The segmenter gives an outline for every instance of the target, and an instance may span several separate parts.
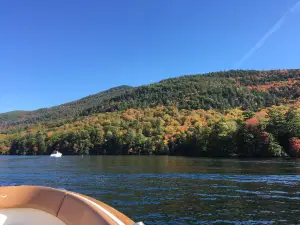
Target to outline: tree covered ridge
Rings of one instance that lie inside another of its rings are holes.
[[[170,80],[150,85],[139,87],[105,101],[101,105],[87,109],[82,111],[81,115],[89,115],[93,113],[118,111],[130,108],[135,108],[154,107],[159,105],[170,106],[175,106],[181,109],[203,109],[207,110],[212,109],[217,109],[222,110],[237,107],[243,107],[247,109],[256,110],[262,107],[270,106],[278,103],[277,98],[272,97],[269,93],[255,91],[251,91],[244,87],[237,86],[235,82],[231,80],[223,78],[208,77],[202,76],[198,76],[196,77],[189,77],[186,79],[183,77],[176,81]]]
[[[92,107],[100,104],[105,100],[120,94],[128,90],[132,89],[132,87],[126,85],[117,87],[92,95],[85,97],[81,99],[60,105],[49,108],[44,108],[33,111],[16,111],[5,113],[0,114],[0,127],[4,128],[13,125],[33,124],[38,122],[54,120],[78,116],[84,109]]]
[[[119,111],[130,108],[135,108],[154,107],[159,105],[170,106],[175,106],[181,109],[211,109],[222,110],[236,107],[240,107],[257,111],[262,108],[277,104],[290,102],[298,99],[300,94],[300,70],[275,70],[267,71],[245,70],[229,70],[231,71],[218,72],[194,75],[189,75],[163,80],[160,82],[134,88],[126,86],[122,86],[115,88],[72,102],[50,108],[41,109],[30,112],[10,113],[0,114],[0,128],[15,125],[29,124],[77,116],[85,116],[95,113]]]
[[[103,92],[69,103],[60,106],[29,112],[19,111],[0,115],[0,153],[5,154],[48,154],[56,149],[61,151],[65,154],[162,154],[196,156],[278,156],[288,155],[294,157],[300,156],[299,78],[300,70],[250,71],[236,70],[198,75],[193,75],[167,79],[160,82],[135,88],[123,86]]]
[[[64,154],[154,154],[159,155],[163,154],[193,156],[234,156],[263,157],[285,156],[300,157],[300,105],[283,106],[273,106],[255,113],[251,111],[247,111],[236,108],[227,110],[222,113],[214,110],[193,110],[179,109],[174,106],[137,109],[128,109],[121,112],[110,112],[97,114],[68,121],[62,124],[36,124],[24,129],[11,128],[0,135],[0,150],[2,154],[49,154],[55,149],[60,151]]]

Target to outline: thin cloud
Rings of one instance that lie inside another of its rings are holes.
[[[296,12],[300,7],[300,1],[299,1],[294,5],[277,21],[267,32],[256,44],[256,45],[247,52],[240,60],[235,66],[235,68],[239,68],[247,59],[251,57],[253,53],[254,53],[263,46],[267,39],[274,33],[281,28],[289,14],[292,13]]]

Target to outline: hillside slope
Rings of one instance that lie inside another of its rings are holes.
[[[50,108],[42,109],[30,112],[13,112],[0,114],[0,127],[14,125],[29,124],[51,120],[77,116],[86,116],[94,113],[118,111],[130,108],[135,108],[154,107],[159,105],[170,106],[175,106],[181,109],[214,109],[221,110],[238,107],[251,110],[256,111],[262,108],[281,103],[288,103],[297,100],[300,96],[300,70],[275,70],[267,71],[245,70],[235,70],[194,75],[184,76],[164,80],[160,82],[134,88],[127,86],[123,86],[115,88],[72,102],[62,105]]]
[[[300,157],[300,129],[299,70],[278,70],[274,71],[231,71],[179,77],[164,80],[154,84],[133,88],[124,86],[113,89],[59,106],[30,112],[16,111],[1,115],[3,123],[12,125],[4,125],[0,132],[0,154],[25,155],[49,154],[54,150],[60,150],[64,155],[99,154],[160,154],[195,156],[231,156],[254,157],[276,157],[283,156]]]
[[[217,109],[222,110],[237,107],[242,107],[246,109],[257,110],[262,107],[273,105],[278,103],[278,98],[267,92],[250,90],[246,87],[237,85],[234,80],[222,77],[202,75],[195,75],[193,76],[185,76],[177,78],[164,80],[158,83],[153,84],[136,88],[119,96],[104,101],[102,104],[83,111],[80,115],[89,115],[93,113],[118,111],[130,108],[136,108],[153,107],[158,105],[171,106],[175,106],[181,109]]]
[[[78,116],[82,111],[91,107],[98,106],[104,101],[119,95],[133,88],[129,86],[120,86],[96,94],[85,97],[81,99],[64,104],[57,106],[49,108],[44,108],[32,111],[16,111],[5,113],[0,114],[0,128],[5,126],[26,124],[30,124],[38,122],[46,121],[52,119],[60,119],[68,117]]]

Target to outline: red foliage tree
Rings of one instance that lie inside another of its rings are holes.
[[[252,118],[251,118],[247,120],[246,121],[246,126],[249,130],[249,128],[252,129],[257,128],[259,124],[259,121],[254,117]]]
[[[298,157],[300,157],[300,139],[294,138],[290,138],[289,140],[290,146],[290,150],[293,156]]]

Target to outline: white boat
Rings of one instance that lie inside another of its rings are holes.
[[[62,155],[63,154],[58,151],[53,151],[53,153],[49,156],[52,157],[61,157]]]

